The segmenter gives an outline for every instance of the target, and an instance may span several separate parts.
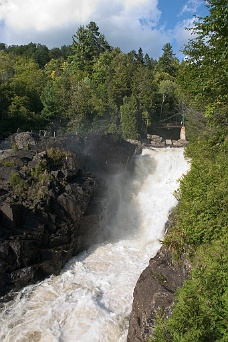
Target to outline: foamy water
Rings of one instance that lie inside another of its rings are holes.
[[[183,155],[183,149],[168,149],[144,149],[142,155],[136,158],[134,179],[127,178],[123,179],[120,175],[113,178],[114,187],[119,189],[120,201],[116,218],[108,228],[112,233],[112,238],[106,243],[94,246],[87,251],[69,261],[59,276],[54,276],[36,285],[29,286],[22,290],[13,301],[6,304],[0,315],[0,342],[7,342],[52,342],[56,341],[63,342],[126,342],[129,318],[132,304],[134,287],[142,271],[148,264],[149,259],[154,256],[160,247],[160,241],[164,234],[164,227],[170,210],[177,203],[173,193],[178,187],[178,179],[190,168]]]

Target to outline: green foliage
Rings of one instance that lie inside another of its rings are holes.
[[[25,182],[20,173],[16,171],[12,171],[9,181],[9,182],[11,186],[14,190],[15,194],[19,195],[22,198],[24,198],[25,194],[26,194],[28,189],[29,189],[29,184],[26,182]]]
[[[64,74],[60,76],[55,76],[55,70],[53,70],[52,76],[47,82],[43,90],[41,95],[41,99],[43,104],[42,116],[44,120],[48,123],[49,122],[59,122],[62,120],[66,119],[67,114],[66,113],[68,109],[70,101],[70,81]],[[58,70],[56,73],[57,74]]]
[[[44,107],[42,114],[47,121],[54,121],[66,127],[67,131],[82,133],[94,130],[97,132],[117,132],[126,131],[126,127],[122,127],[123,121],[120,120],[120,107],[123,106],[123,99],[134,97],[137,102],[138,112],[137,119],[139,119],[137,131],[141,135],[142,117],[147,125],[158,118],[157,112],[158,106],[158,81],[155,80],[152,69],[138,60],[143,57],[142,52],[125,54],[118,49],[106,50],[98,54],[97,58],[93,60],[90,72],[86,69],[83,71],[78,69],[78,61],[74,58],[70,58],[68,62],[51,61],[46,65],[45,70],[49,78],[41,97]],[[173,113],[174,107],[170,106],[165,113],[169,115]],[[166,102],[171,104],[174,93],[169,92],[170,100]],[[172,86],[174,83],[174,78],[169,76],[172,80]],[[135,132],[127,136],[136,136]],[[102,127],[97,127],[100,121]]]
[[[71,55],[72,51],[71,50],[71,46],[67,46],[65,45],[60,48],[53,48],[50,50],[44,45],[32,43],[30,43],[27,45],[12,45],[7,47],[4,43],[0,43],[0,50],[4,50],[6,52],[15,56],[19,56],[23,57],[30,58],[36,61],[40,68],[42,68],[52,59],[66,58]]]
[[[47,149],[47,159],[45,165],[45,167],[49,168],[54,169],[64,168],[66,164],[66,161],[68,157],[71,157],[71,154],[68,152],[64,151],[60,148],[51,148]],[[43,165],[42,166],[43,168]]]
[[[140,120],[140,114],[138,108],[136,99],[132,96],[131,98],[124,98],[124,102],[122,106],[120,107],[121,119],[122,134],[124,138],[135,139],[139,139],[141,131],[142,120]]]
[[[123,131],[126,138],[140,136],[143,128],[160,119],[160,110],[162,98],[161,89],[164,89],[166,100],[163,106],[163,116],[169,116],[175,113],[178,100],[176,94],[174,94],[175,82],[174,72],[178,65],[170,44],[166,44],[163,55],[158,63],[140,49],[126,53],[121,52],[119,48],[112,48],[108,43],[95,22],[91,22],[87,25],[79,27],[73,38],[72,46],[65,46],[60,49],[56,48],[49,50],[45,45],[30,43],[26,45],[7,47],[3,44],[0,51],[0,133],[5,135],[16,132],[17,128],[24,130],[32,130],[46,129],[52,133],[76,132],[81,134],[93,131],[105,133],[109,132],[118,133]],[[135,99],[137,103],[137,111],[132,116],[137,121],[126,127],[128,120],[121,119],[121,112],[125,111],[125,119],[127,105],[123,98]],[[171,79],[169,86],[164,87],[164,74]]]
[[[19,183],[21,179],[19,173],[17,171],[13,171],[10,178],[10,184],[13,186],[19,184]]]
[[[49,148],[45,157],[41,159],[37,165],[33,169],[29,169],[26,167],[23,168],[23,174],[25,174],[25,178],[20,174],[14,171],[11,177],[10,185],[16,185],[16,190],[15,192],[27,201],[36,202],[37,200],[44,199],[44,200],[48,198],[48,193],[52,179],[50,171],[55,170],[63,169],[67,167],[67,158],[72,156],[69,152],[64,151],[60,148]]]
[[[158,59],[158,63],[156,65],[155,70],[159,72],[163,72],[168,74],[171,76],[175,77],[177,73],[179,63],[178,60],[173,52],[172,47],[170,43],[168,43],[163,46],[163,52],[162,56]]]
[[[207,1],[210,14],[204,18],[200,18],[200,20],[195,22],[193,32],[197,34],[196,38],[192,39],[184,49],[184,52],[188,57],[187,61],[182,64],[179,76],[179,81],[182,87],[182,91],[191,95],[191,102],[199,107],[206,103],[207,104],[219,101],[223,102],[227,101],[228,67],[227,63],[228,55],[228,37],[227,30],[228,14],[227,1],[223,0],[210,0]]]
[[[227,28],[228,14],[227,1],[223,0],[209,0],[207,4],[210,14],[204,18],[200,18],[194,23],[193,32],[197,35],[184,47],[184,52],[187,56],[187,60],[181,63],[178,76],[178,81],[182,94],[183,101],[192,108],[188,108],[186,125],[189,139],[195,139],[195,132],[199,133],[208,121],[224,122],[222,123],[227,126],[227,100],[228,68],[227,60],[228,56],[228,39]],[[224,111],[223,115],[220,111]]]
[[[38,164],[34,169],[31,169],[30,174],[33,179],[37,181],[39,180],[41,175],[45,172],[45,169],[42,164]]]
[[[115,55],[111,62],[110,66],[108,82],[107,89],[107,94],[109,101],[113,103],[119,109],[123,102],[124,97],[129,97],[131,94],[132,79],[137,69],[137,65],[133,59],[131,54],[125,54],[121,52]]]
[[[76,79],[72,79],[70,91],[70,104],[67,110],[67,115],[71,120],[70,127],[73,123],[74,130],[79,132],[83,130],[84,126],[92,120],[93,116],[92,92],[90,78],[86,77],[81,80]]]
[[[210,129],[208,133],[198,141],[189,145],[187,152],[192,158],[191,165],[191,169],[181,182],[180,188],[181,194],[181,199],[179,203],[177,219],[171,233],[166,236],[164,243],[169,247],[173,247],[181,253],[188,248],[192,249],[202,244],[221,238],[226,235],[227,231],[228,214],[227,210],[228,200],[227,183],[228,185],[227,158],[227,140],[221,131],[217,131]]]
[[[227,188],[228,180],[227,160],[228,144],[227,67],[227,30],[228,12],[227,1],[221,0],[207,0],[210,15],[195,23],[193,31],[199,35],[188,43],[184,51],[190,56],[187,61],[182,63],[179,74],[179,84],[183,98],[188,107],[187,120],[187,129],[190,133],[192,138],[186,149],[186,156],[191,158],[191,169],[185,177],[181,180],[180,191],[178,192],[179,204],[174,213],[174,224],[164,240],[164,245],[173,251],[173,257],[178,258],[184,255],[188,258],[193,267],[189,279],[177,293],[176,300],[171,317],[165,320],[162,314],[158,315],[154,333],[150,340],[154,342],[166,341],[179,342],[213,342],[217,341],[224,342],[228,340],[228,256],[227,252],[228,244],[227,228],[228,216],[228,192]]]
[[[110,50],[111,48],[104,36],[99,32],[99,28],[95,22],[91,21],[86,27],[80,26],[76,33],[73,37],[73,46],[72,48],[75,55],[71,58],[76,62],[78,70],[87,70],[90,74],[93,64],[100,54],[106,50]]]
[[[36,168],[31,171],[31,175],[33,178],[33,182],[37,182],[39,185],[38,187],[42,186],[46,184],[46,185],[50,182],[51,178],[51,177],[47,170],[43,170],[43,167],[37,166]]]
[[[191,274],[191,279],[185,282],[185,286],[178,291],[172,317],[168,321],[164,321],[161,315],[157,319],[158,324],[153,336],[150,340],[152,342],[168,341],[177,342],[198,342],[227,341],[228,335],[228,312],[227,308],[228,290],[228,254],[227,256],[228,241],[227,236],[225,240],[215,241],[211,244],[199,248],[193,262],[194,268]]]
[[[39,114],[42,109],[42,104],[40,98],[41,93],[45,80],[43,72],[34,61],[24,57],[20,57],[12,55],[4,51],[0,51],[0,90],[1,94],[0,119],[0,133],[7,129],[9,133],[14,133],[18,127],[25,130],[38,127],[41,122],[40,119]]]
[[[5,167],[10,167],[15,165],[15,162],[11,160],[0,160],[0,164]]]
[[[137,100],[140,111],[148,123],[147,126],[151,123],[153,117],[156,117],[157,113],[157,109],[156,104],[158,96],[158,85],[154,78],[154,73],[150,69],[140,65],[134,72],[132,79],[131,89],[133,94]]]

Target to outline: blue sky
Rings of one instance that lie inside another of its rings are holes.
[[[179,51],[187,41],[190,37],[190,33],[183,28],[188,27],[192,27],[192,24],[195,19],[195,16],[200,16],[204,17],[208,14],[208,10],[206,7],[206,1],[190,0],[191,1],[181,0],[158,0],[158,7],[162,12],[161,16],[160,25],[164,25],[164,30],[168,32],[172,40],[170,41],[176,53],[180,56],[181,54]]]
[[[168,41],[172,45],[177,57],[182,58],[181,52],[179,51],[191,36],[190,32],[185,30],[185,27],[191,27],[195,15],[205,16],[207,12],[205,0],[0,0],[0,41],[9,45],[14,45],[27,44],[31,42],[45,44],[50,48],[64,45],[68,45],[72,43],[72,36],[77,30],[80,25],[86,25],[91,21],[95,21],[110,44],[115,47],[119,47],[123,52],[136,51],[141,47],[144,53],[148,53],[152,57],[157,59],[162,53],[162,48]]]
[[[186,19],[190,18],[194,15],[201,13],[202,15],[205,11],[205,2],[203,1],[194,0],[190,1],[182,0],[159,0],[158,3],[158,7],[162,12],[162,22],[166,23],[166,25],[170,28],[174,28],[177,22]]]

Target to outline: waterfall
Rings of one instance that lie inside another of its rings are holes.
[[[164,227],[171,209],[177,202],[172,193],[178,188],[179,179],[189,168],[189,163],[185,160],[182,148],[166,148],[164,149],[143,149],[143,153],[135,158],[133,174],[124,177],[120,175],[114,176],[112,182],[119,194],[119,206],[115,216],[107,228],[110,232],[110,239],[105,243],[93,246],[88,250],[73,258],[67,263],[59,276],[53,276],[35,285],[28,286],[18,293],[14,300],[3,305],[0,314],[0,342],[52,342],[56,341],[63,342],[126,342],[129,317],[133,299],[133,291],[138,278],[143,270],[148,264],[150,258],[154,256],[160,247],[160,241],[164,234]]]

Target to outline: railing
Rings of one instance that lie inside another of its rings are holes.
[[[184,118],[184,113],[177,113],[161,120],[156,124],[154,126],[158,128],[180,128],[184,126],[185,116]],[[174,117],[178,117],[178,115],[181,120],[181,121],[171,121],[168,123],[164,123],[167,122],[169,120],[173,119]]]
[[[183,126],[181,123],[173,122],[169,123],[163,124],[157,124],[152,127],[161,128],[169,128],[167,129],[172,128],[182,128]]]

